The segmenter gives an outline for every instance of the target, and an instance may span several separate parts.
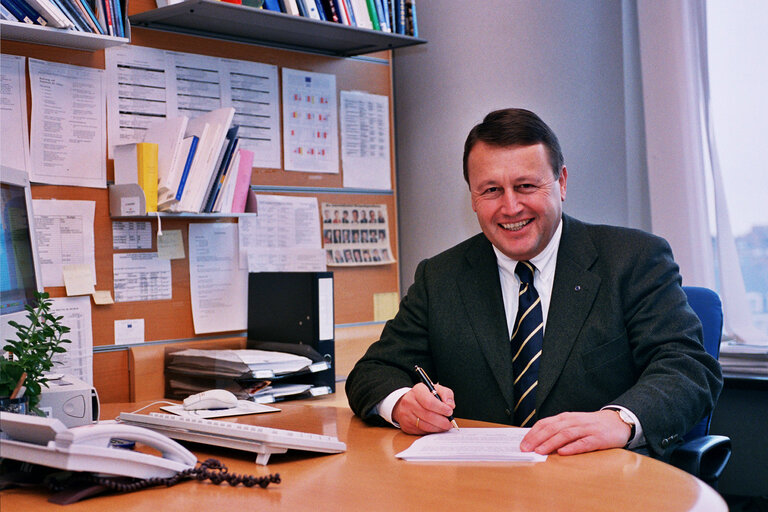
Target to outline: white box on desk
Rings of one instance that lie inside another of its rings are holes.
[[[49,417],[53,417],[60,420],[69,428],[93,423],[99,419],[99,399],[96,390],[85,382],[73,376],[65,375],[60,378],[47,381],[48,387],[42,386],[40,401],[37,407]]]

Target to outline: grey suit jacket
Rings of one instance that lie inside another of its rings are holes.
[[[693,425],[712,410],[723,384],[720,366],[701,346],[701,324],[687,302],[670,248],[664,239],[636,230],[587,224],[565,215],[543,345],[536,398],[537,419],[568,411],[595,411],[608,404],[621,405],[634,412],[641,423],[652,454],[660,456],[680,442]],[[435,381],[455,391],[455,417],[511,424],[514,400],[511,352],[496,258],[489,240],[482,233],[418,265],[415,278],[395,318],[386,324],[380,340],[372,345],[347,378],[346,389],[352,411],[370,422],[382,422],[371,410],[392,391],[419,382],[412,368],[419,363]]]

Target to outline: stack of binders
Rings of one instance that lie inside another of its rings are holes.
[[[303,355],[270,349],[286,347],[266,344],[265,349],[221,350],[211,350],[189,349],[172,352],[168,355],[165,371],[166,381],[166,397],[180,399],[210,389],[225,389],[233,393],[241,399],[248,399],[260,403],[269,403],[290,399],[325,395],[333,391],[327,386],[318,386],[306,383],[302,377],[327,370],[331,367],[317,352],[302,350]]]

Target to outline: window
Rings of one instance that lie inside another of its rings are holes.
[[[768,38],[764,30],[768,25],[768,3],[763,0],[711,0],[707,2],[706,21],[711,134],[714,134],[721,185],[726,205],[732,239],[721,229],[715,244],[734,244],[753,323],[764,337],[768,337],[768,166],[764,148],[768,133],[768,58]],[[721,257],[716,263],[719,268],[726,260]]]

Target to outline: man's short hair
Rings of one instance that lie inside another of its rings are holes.
[[[468,173],[468,159],[471,149],[479,142],[498,147],[529,146],[541,143],[546,147],[554,177],[559,179],[564,160],[559,142],[555,134],[548,125],[534,113],[525,109],[509,108],[494,111],[486,115],[482,122],[472,128],[465,142],[463,158],[463,170],[464,178],[469,184]]]

